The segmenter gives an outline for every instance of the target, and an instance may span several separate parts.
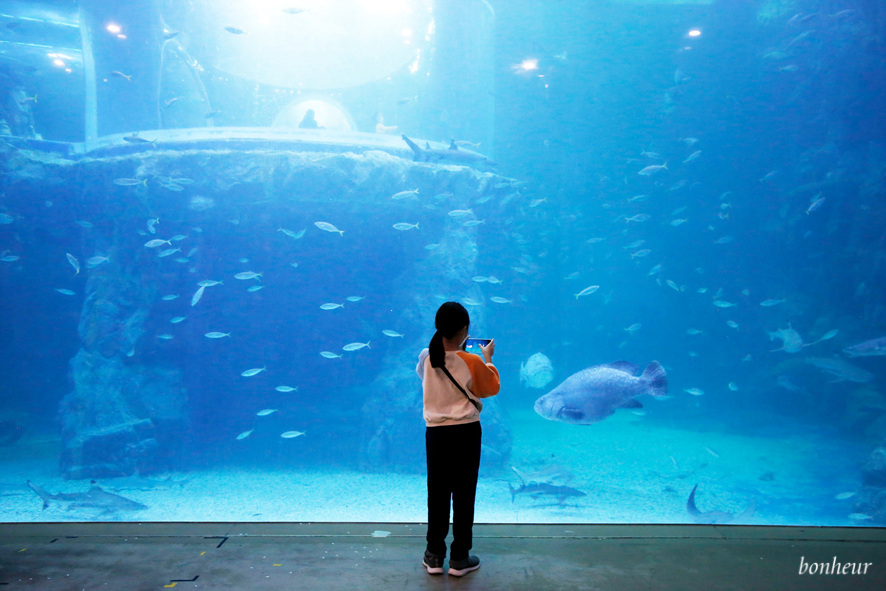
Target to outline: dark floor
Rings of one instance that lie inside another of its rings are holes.
[[[475,525],[474,551],[482,560],[482,568],[460,579],[446,575],[429,577],[421,565],[425,527],[419,524],[78,523],[43,524],[0,524],[0,585],[5,589],[78,590],[225,589],[244,591],[262,590],[341,589],[351,591],[444,589],[521,590],[707,590],[886,590],[886,529],[725,526],[634,525]],[[799,574],[800,563],[828,563],[829,571],[836,563],[870,563],[865,574]]]

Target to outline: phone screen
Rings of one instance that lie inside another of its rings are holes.
[[[480,345],[485,346],[489,344],[492,339],[482,338],[468,338],[465,343],[465,349],[479,348]]]

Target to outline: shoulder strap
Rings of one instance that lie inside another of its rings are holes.
[[[468,394],[462,386],[458,383],[445,366],[440,367],[446,375],[475,407],[480,412],[481,408],[480,404],[470,396]]]

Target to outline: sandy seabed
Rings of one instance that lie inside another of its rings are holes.
[[[534,419],[530,416],[512,417],[514,437],[511,465],[529,473],[555,464],[574,475],[568,485],[587,494],[566,499],[562,504],[555,498],[531,498],[522,494],[513,499],[509,487],[521,484],[511,469],[491,474],[482,469],[477,495],[475,521],[479,523],[692,523],[685,504],[694,484],[700,484],[695,499],[699,510],[741,513],[752,499],[757,503],[754,516],[745,522],[760,525],[875,525],[852,517],[852,498],[836,499],[839,494],[859,490],[859,467],[846,464],[846,444],[825,439],[765,438],[680,430],[657,426],[626,413],[622,413],[589,429]],[[28,479],[51,493],[85,492],[91,486],[85,481],[65,481],[59,475],[55,454],[45,452],[52,447],[44,442],[45,450],[0,449],[0,522],[124,521],[425,522],[425,474],[369,473],[350,470],[296,470],[284,468],[224,467],[150,476],[146,481],[155,487],[125,486],[110,479],[97,481],[103,488],[148,506],[143,510],[105,514],[93,509],[66,509],[54,502],[45,511],[38,496],[25,485]]]

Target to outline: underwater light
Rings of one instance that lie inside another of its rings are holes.
[[[113,23],[111,23],[106,26],[107,31],[113,34],[118,34],[122,32],[122,28],[118,25]]]
[[[53,62],[53,64],[59,67],[65,67],[65,65],[66,65],[64,61],[60,59],[54,59]]]
[[[433,3],[426,0],[263,0],[191,0],[187,2],[171,2],[164,14],[164,21],[171,30],[187,30],[194,59],[229,74],[277,87],[317,90],[345,89],[380,80],[405,69],[416,60],[418,49],[426,43],[419,33],[430,29]]]
[[[691,37],[698,37],[701,35],[701,31],[698,29],[693,29],[688,32],[688,36]]]
[[[530,59],[525,59],[519,64],[514,66],[513,68],[516,72],[520,73],[524,73],[538,69],[538,59],[534,58],[528,58]]]

